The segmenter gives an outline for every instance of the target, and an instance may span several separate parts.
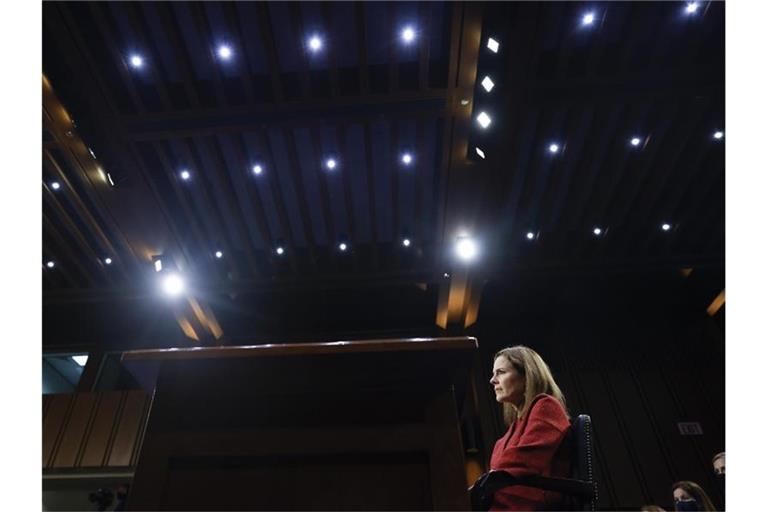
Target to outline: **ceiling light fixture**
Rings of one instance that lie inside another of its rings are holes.
[[[594,21],[595,17],[594,13],[591,12],[586,14],[582,17],[582,25],[591,25]]]
[[[404,238],[402,242],[403,246],[408,247],[412,244],[408,238]]]
[[[415,32],[412,27],[408,26],[403,29],[401,33],[401,37],[403,41],[407,44],[412,43],[415,38]]]
[[[114,187],[115,185],[114,181],[109,172],[107,172],[106,175],[108,181],[110,185],[110,186]]]
[[[53,190],[59,190],[60,188],[60,184],[56,181],[52,181],[50,185]]]
[[[492,90],[495,85],[491,78],[489,76],[485,76],[481,83],[481,84],[486,91],[489,92]]]
[[[532,232],[528,232],[526,236],[528,240],[533,240],[535,238],[535,234]]]
[[[215,252],[215,256],[217,259],[221,259],[223,256],[223,255],[222,251],[217,251]]]
[[[548,148],[549,152],[553,154],[558,152],[560,148],[558,144],[553,143],[551,144],[550,144]]]
[[[331,158],[330,158],[328,159],[327,159],[325,164],[327,169],[332,170],[337,166],[337,163],[335,159]]]
[[[339,244],[339,249],[343,252],[347,250],[347,244],[343,242],[342,242],[340,243]]]
[[[663,231],[669,231],[671,229],[671,225],[667,223],[663,223],[661,227]]]
[[[497,41],[491,37],[490,36],[487,42],[487,48],[491,50],[492,52],[497,53],[499,49],[500,45],[498,41]]]
[[[53,261],[48,261],[46,264],[47,267],[50,268],[54,268],[55,264]]]
[[[596,236],[598,236],[602,234],[602,232],[601,228],[597,227],[596,226],[593,230],[593,234]]]
[[[276,248],[276,252],[278,255],[282,255],[284,252],[284,251],[283,247],[279,246]]]
[[[132,67],[138,69],[142,67],[143,67],[143,59],[140,55],[136,54],[134,54],[130,56],[130,63]]]
[[[229,45],[224,44],[219,46],[217,52],[220,58],[224,60],[229,60],[232,56],[232,50]]]
[[[185,181],[189,180],[191,176],[188,170],[182,170],[180,174],[180,178],[181,177],[183,181],[184,179]]]
[[[402,163],[406,165],[409,165],[412,161],[412,155],[409,153],[404,153],[401,158]]]
[[[484,151],[477,147],[475,147],[475,153],[483,159],[487,158],[486,157]]]
[[[183,292],[184,288],[184,283],[180,276],[176,274],[168,274],[163,280],[163,289],[165,293],[171,296],[176,296]]]
[[[698,10],[699,4],[698,2],[688,2],[686,6],[685,10],[687,14],[694,14]]]
[[[318,35],[314,35],[309,38],[308,44],[309,48],[314,52],[315,52],[319,51],[322,47],[322,41]]]
[[[154,266],[155,272],[161,272],[163,267],[162,262],[163,261],[159,258],[158,258],[154,260]]]
[[[457,256],[462,260],[466,262],[472,261],[476,257],[478,250],[476,243],[472,238],[465,236],[459,236],[457,240],[455,248]]]
[[[478,115],[476,119],[477,121],[483,129],[487,129],[487,127],[491,124],[492,120],[487,114],[486,112],[482,111],[478,114]]]
[[[262,166],[257,164],[252,167],[252,172],[257,175],[260,175],[263,171]]]
[[[104,259],[104,263],[107,265],[111,265],[112,263],[112,259],[109,257],[108,257]]]
[[[721,131],[717,131],[713,134],[713,138],[717,140],[719,140],[723,138],[724,137],[724,133]]]
[[[630,142],[632,146],[636,146],[640,145],[641,141],[641,139],[637,137],[633,137]]]

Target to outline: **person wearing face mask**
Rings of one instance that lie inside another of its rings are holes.
[[[697,484],[691,481],[681,481],[674,484],[672,488],[673,492],[675,511],[715,511],[716,509],[706,492]]]
[[[514,511],[559,508],[562,498],[560,494],[521,485],[505,486],[497,485],[503,472],[515,478],[532,475],[562,477],[567,477],[570,465],[568,454],[568,434],[570,423],[563,394],[554,379],[548,366],[534,350],[524,346],[513,346],[497,352],[494,357],[491,383],[497,402],[502,403],[504,419],[509,430],[495,443],[490,462],[491,471],[485,475],[471,488],[473,503],[482,503],[482,509],[490,505],[490,510],[501,510]],[[481,499],[476,496],[479,488],[484,490]]]

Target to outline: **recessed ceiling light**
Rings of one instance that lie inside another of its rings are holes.
[[[112,263],[112,259],[108,257],[104,259],[104,263],[107,265],[111,265]]]
[[[448,278],[450,277],[449,273],[444,273],[443,276],[444,278]]]
[[[528,240],[533,240],[535,238],[535,234],[532,232],[528,232],[526,236]]]
[[[491,50],[492,52],[497,53],[499,49],[499,42],[494,39],[490,37],[489,38],[487,42],[487,48]]]
[[[48,261],[46,264],[47,267],[50,268],[54,268],[55,264],[53,261]]]
[[[550,153],[554,153],[553,154],[558,152],[560,148],[558,144],[554,143],[553,143],[549,145],[548,149]]]
[[[483,111],[481,111],[477,117],[477,121],[483,129],[485,129],[490,125],[492,121],[490,117]]]
[[[467,99],[462,99],[461,98],[460,103],[463,106],[467,106],[469,104],[469,100]]]
[[[637,146],[641,143],[641,139],[637,137],[633,137],[630,142],[632,146]]]
[[[180,174],[180,176],[184,181],[189,180],[191,176],[188,170],[182,170]]]
[[[50,185],[53,190],[59,190],[60,188],[60,184],[56,181],[52,181]]]
[[[165,277],[163,281],[163,289],[168,295],[175,296],[179,295],[184,289],[184,283],[180,276],[176,274],[170,274]]]
[[[223,255],[222,251],[217,251],[215,252],[215,256],[217,259],[221,259],[223,256]]]
[[[284,252],[284,251],[283,247],[279,246],[276,248],[276,252],[278,255],[282,255]]]
[[[252,167],[252,172],[257,175],[260,175],[263,171],[262,166],[257,164]]]
[[[108,171],[106,174],[106,176],[108,181],[110,185],[110,186],[114,187],[115,185],[115,184],[111,175]]]
[[[225,44],[219,46],[217,52],[220,58],[224,60],[229,60],[232,56],[232,51],[231,47]]]
[[[331,170],[335,168],[337,165],[336,159],[330,158],[326,160],[325,164],[327,169]]]
[[[663,231],[669,231],[671,229],[671,225],[667,223],[663,223],[661,227]]]
[[[89,147],[88,146],[88,150],[90,154],[92,157],[92,158],[96,159],[96,156],[92,149]]]
[[[339,245],[339,249],[342,251],[346,251],[347,249],[347,244],[343,242],[342,241]]]
[[[467,262],[472,260],[476,257],[478,250],[477,246],[473,239],[466,237],[459,237],[457,240],[455,249],[457,254],[460,259]]]
[[[685,10],[687,14],[693,14],[698,10],[699,4],[698,2],[688,2],[686,6]]]
[[[402,242],[403,246],[408,247],[412,244],[408,238],[404,238]]]
[[[143,65],[143,59],[140,55],[136,54],[134,54],[130,56],[130,62],[131,66],[137,69],[141,68]]]
[[[409,153],[404,153],[401,158],[402,163],[406,165],[409,165],[412,161],[412,155]]]
[[[158,258],[159,259],[155,259],[154,264],[154,268],[156,272],[158,272],[162,271],[162,260]]]
[[[71,359],[80,366],[83,367],[86,365],[88,359],[88,355],[78,355],[74,356],[71,356]]]
[[[485,76],[481,83],[481,84],[486,91],[489,92],[491,91],[495,84],[489,76]]]
[[[601,228],[597,227],[596,226],[593,230],[593,234],[597,236],[601,235],[602,233],[602,232]]]
[[[402,40],[406,43],[412,43],[415,38],[415,32],[412,27],[408,26],[409,27],[406,27],[402,30],[401,35]]]
[[[319,51],[322,47],[322,41],[321,39],[318,35],[314,35],[309,38],[308,44],[309,48],[314,52],[315,52]]]
[[[477,155],[484,159],[486,158],[485,154],[480,148],[476,147],[475,147],[475,151]]]
[[[717,140],[719,140],[723,138],[724,137],[724,133],[721,131],[717,131],[713,134],[713,138]]]
[[[591,12],[586,14],[582,17],[582,24],[585,25],[591,25],[594,21],[595,17],[594,13]]]

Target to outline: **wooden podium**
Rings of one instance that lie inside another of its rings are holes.
[[[156,386],[127,508],[135,510],[468,510],[462,441],[457,413],[467,394],[471,361],[478,344],[474,338],[455,338],[386,340],[134,351],[124,353],[123,360],[128,368],[158,367]]]

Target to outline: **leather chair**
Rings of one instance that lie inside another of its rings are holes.
[[[592,425],[590,415],[580,415],[572,422],[569,434],[573,440],[571,472],[570,478],[544,477],[535,475],[520,477],[514,477],[503,471],[492,471],[481,476],[473,486],[471,490],[471,501],[473,510],[489,510],[493,500],[493,493],[500,489],[510,486],[519,485],[550,491],[555,491],[563,494],[563,502],[557,510],[592,511],[596,510],[597,502],[597,486],[594,479],[593,462]]]

